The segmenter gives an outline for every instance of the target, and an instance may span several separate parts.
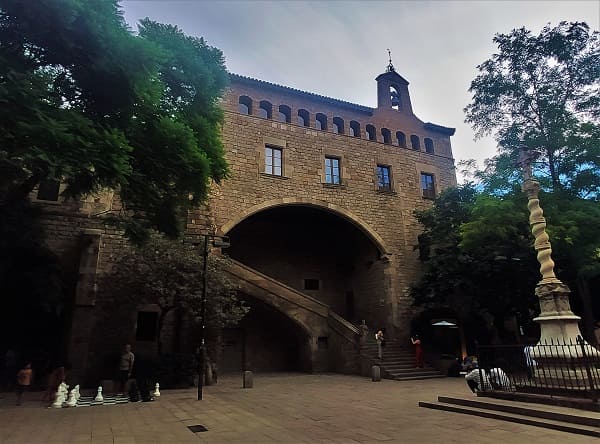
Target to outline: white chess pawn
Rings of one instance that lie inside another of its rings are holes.
[[[81,396],[80,393],[80,386],[78,385],[77,384],[73,390],[75,391],[75,396],[77,402]]]
[[[65,400],[64,394],[59,387],[59,389],[56,394],[54,403],[51,406],[51,407],[56,408],[62,408],[63,404]]]
[[[98,390],[96,397],[95,396],[94,401],[101,402],[104,400],[104,399],[102,395],[102,386],[100,386],[99,385]]]
[[[156,383],[155,385],[155,389],[153,395],[155,397],[160,397],[161,395],[159,389],[159,383]]]
[[[74,388],[69,394],[66,404],[67,407],[76,407],[77,404],[76,391]]]

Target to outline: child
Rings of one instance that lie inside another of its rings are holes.
[[[21,401],[23,393],[26,390],[30,387],[32,378],[32,371],[31,364],[29,361],[17,374],[17,400],[16,404],[17,406],[21,405]]]

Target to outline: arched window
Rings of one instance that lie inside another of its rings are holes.
[[[424,140],[424,144],[426,153],[433,154],[434,154],[434,147],[432,139],[428,138],[425,138]]]
[[[328,129],[327,122],[327,117],[326,115],[321,113],[317,113],[315,119],[315,125],[316,129],[322,130],[326,131]]]
[[[298,112],[297,121],[298,125],[308,127],[309,125],[309,113],[307,110],[303,109],[299,109]]]
[[[350,134],[354,137],[361,137],[360,124],[356,121],[351,121],[350,124]]]
[[[394,86],[390,86],[391,107],[397,110],[401,110],[402,108],[401,106],[400,95],[397,88]]]
[[[259,117],[270,119],[272,118],[272,104],[269,102],[265,100],[261,101],[260,102],[258,112]]]
[[[344,126],[344,121],[342,118],[338,117],[334,117],[332,120],[333,124],[333,132],[339,134],[343,134],[345,133]]]
[[[384,143],[386,144],[390,144],[392,143],[391,134],[390,130],[386,128],[382,128],[381,131],[383,138]]]
[[[285,123],[291,123],[291,110],[289,106],[285,105],[280,105],[279,107],[278,118],[280,122]]]
[[[366,129],[367,135],[368,140],[375,141],[377,140],[376,135],[376,131],[374,126],[370,124],[368,125],[367,125],[365,129]]]
[[[420,141],[419,137],[415,135],[411,135],[410,139],[411,139],[412,150],[420,150]]]
[[[400,131],[397,131],[396,134],[397,142],[399,147],[405,148],[407,147],[406,142],[406,137],[404,133]]]
[[[250,97],[246,96],[240,96],[239,99],[238,110],[239,114],[252,115],[252,100]]]

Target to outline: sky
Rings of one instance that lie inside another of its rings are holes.
[[[451,138],[455,161],[475,159],[481,167],[484,160],[495,155],[496,143],[491,137],[475,140],[473,130],[464,121],[464,107],[472,100],[468,88],[477,74],[476,66],[492,56],[497,49],[492,40],[496,33],[507,33],[516,28],[525,27],[536,34],[547,24],[555,25],[562,21],[584,21],[594,30],[600,29],[600,0],[571,1],[501,1],[481,0],[459,1],[444,0],[432,1],[346,1],[340,0],[318,1],[190,0],[186,1],[148,0],[123,0],[122,5],[127,23],[135,30],[140,19],[147,17],[160,22],[177,25],[187,34],[203,37],[209,45],[217,47],[224,52],[227,68],[231,72],[371,107],[376,107],[376,76],[385,71],[388,61],[387,48],[391,50],[393,63],[397,72],[410,82],[409,88],[414,113],[423,121],[456,128],[456,134]]]

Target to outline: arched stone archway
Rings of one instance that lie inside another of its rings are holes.
[[[348,371],[357,355],[356,340],[359,334],[358,326],[363,319],[374,328],[385,326],[391,310],[390,300],[391,276],[386,246],[382,238],[356,215],[336,205],[314,200],[292,198],[273,200],[241,211],[221,226],[221,233],[229,236],[231,241],[227,253],[234,261],[229,273],[241,284],[241,292],[260,301],[288,318],[289,331],[303,331],[309,341],[301,346],[304,362],[309,359],[309,365],[303,365],[301,369]],[[266,317],[263,322],[246,326],[256,331],[244,330],[244,336],[258,335],[268,322]],[[270,354],[265,346],[265,355]]]
[[[362,219],[348,210],[335,204],[314,199],[291,197],[270,200],[253,206],[243,210],[238,213],[227,222],[221,226],[220,233],[227,234],[240,223],[249,217],[255,214],[268,209],[284,206],[299,206],[312,207],[336,214],[354,225],[359,229],[372,241],[379,251],[381,258],[388,258],[390,254],[389,250],[381,236]]]

